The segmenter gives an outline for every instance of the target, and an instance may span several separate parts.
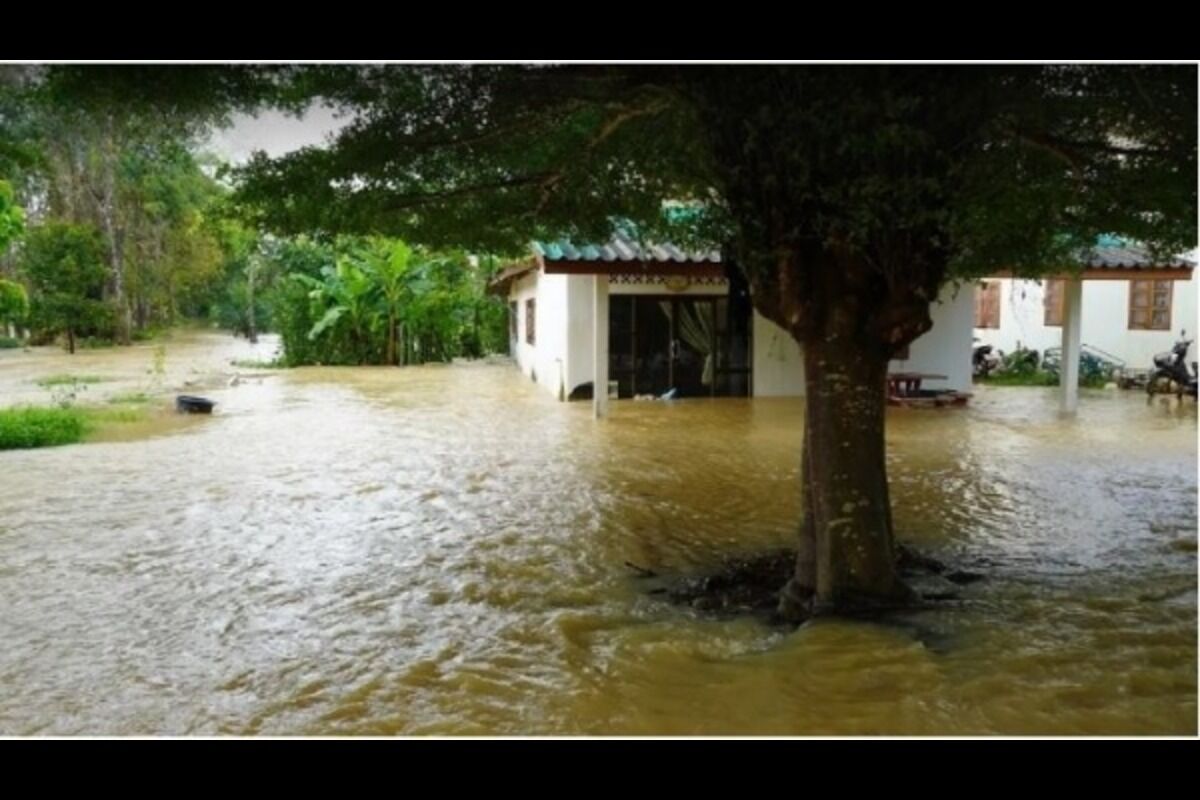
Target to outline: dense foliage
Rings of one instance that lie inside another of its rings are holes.
[[[278,277],[268,303],[283,344],[286,364],[408,364],[484,355],[507,348],[506,310],[503,304],[485,293],[486,274],[464,254],[414,251],[398,240],[345,238],[326,246],[303,238],[274,243],[264,257]]]
[[[65,333],[69,350],[73,353],[77,337],[111,331],[113,308],[102,300],[104,281],[107,273],[103,245],[97,232],[88,226],[59,223],[49,223],[32,229],[27,236],[22,253],[22,272],[34,291],[30,312],[30,325],[36,330],[46,334]]]
[[[502,306],[484,295],[486,275],[461,252],[413,252],[396,240],[325,237],[328,245],[304,238],[273,238],[228,214],[227,189],[215,178],[221,167],[195,154],[207,125],[223,120],[223,112],[267,91],[274,70],[258,71],[252,88],[249,71],[209,69],[176,73],[159,82],[156,70],[55,67],[38,71],[6,71],[0,74],[0,172],[11,177],[33,213],[27,242],[18,245],[6,269],[5,298],[11,298],[12,313],[0,308],[0,323],[20,317],[38,342],[63,333],[70,348],[78,334],[94,340],[129,341],[184,319],[207,319],[248,338],[276,328],[283,336],[287,364],[412,363],[477,355],[506,348]],[[0,184],[0,245],[24,232],[24,215],[8,182]],[[85,238],[93,266],[84,286],[76,269]],[[20,281],[32,295],[35,314],[26,316],[17,299]],[[54,261],[50,243],[74,254],[74,261]]]
[[[100,340],[127,342],[185,318],[212,315],[237,255],[223,234],[219,217],[221,199],[228,191],[213,178],[217,165],[207,163],[195,154],[211,114],[193,117],[176,111],[132,107],[73,94],[71,88],[82,73],[72,69],[25,69],[0,66],[0,238],[13,241],[6,258],[0,246],[0,277],[25,283],[35,306],[44,311],[49,302],[39,302],[38,290],[19,268],[24,259],[21,233],[26,230],[32,238],[41,227],[63,224],[92,230],[99,243],[104,270],[99,299],[108,309],[106,314],[91,313],[75,327],[88,328]],[[67,329],[43,313],[27,319],[34,340],[44,340]],[[38,280],[49,280],[44,264]]]

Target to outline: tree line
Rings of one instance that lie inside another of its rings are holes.
[[[76,69],[0,67],[0,337],[9,347],[20,343],[19,332],[30,345],[60,342],[72,353],[79,344],[128,344],[183,321],[208,321],[255,340],[262,331],[279,330],[284,347],[283,360],[290,364],[404,364],[483,354],[506,346],[503,304],[486,295],[486,273],[463,252],[415,252],[394,238],[279,238],[266,235],[229,203],[229,188],[221,179],[227,167],[200,149],[211,126],[229,122],[224,113],[133,106],[74,90],[82,74]]]

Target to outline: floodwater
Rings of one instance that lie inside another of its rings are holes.
[[[559,404],[507,364],[268,371],[231,367],[230,358],[270,357],[270,348],[211,334],[188,334],[170,340],[156,404],[181,389],[217,399],[216,414],[180,425],[166,412],[129,439],[0,454],[0,734],[1195,734],[1197,730],[1197,417],[1195,405],[1112,390],[1083,392],[1078,419],[1059,419],[1053,389],[982,388],[967,410],[889,410],[890,466],[898,536],[924,552],[991,577],[960,590],[962,601],[886,624],[825,619],[788,632],[753,619],[718,620],[647,594],[625,562],[665,572],[704,570],[723,558],[790,544],[796,518],[801,401],[728,399],[614,404],[610,420],[594,423],[587,404]],[[37,377],[69,370],[108,378],[89,387],[90,400],[147,386],[151,347],[65,354],[0,351],[0,403],[46,399]]]

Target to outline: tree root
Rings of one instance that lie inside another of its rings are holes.
[[[936,588],[930,591],[918,591],[904,579],[898,582],[895,593],[888,597],[841,595],[831,604],[819,603],[811,590],[798,586],[794,580],[795,551],[780,550],[753,557],[726,560],[718,570],[699,576],[670,578],[629,562],[625,563],[641,578],[657,579],[647,593],[663,596],[671,602],[722,618],[751,615],[771,624],[795,626],[817,616],[834,615],[855,618],[875,618],[894,612],[927,609],[942,603],[962,600],[958,592]],[[983,579],[981,574],[952,569],[941,561],[915,552],[907,547],[898,547],[897,562],[902,579],[935,576],[937,581],[963,585]]]

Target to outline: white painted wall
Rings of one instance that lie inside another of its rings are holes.
[[[947,286],[931,309],[933,328],[910,345],[908,359],[891,361],[889,371],[918,372],[947,375],[947,381],[927,381],[925,388],[970,391],[972,381],[970,332],[974,321],[974,300],[970,285],[959,289],[953,286]],[[755,312],[754,319],[754,396],[801,396],[805,393],[802,350],[792,337],[780,327]]]
[[[517,302],[518,324],[514,356],[523,374],[536,378],[537,383],[553,395],[559,396],[566,379],[567,341],[567,276],[542,274],[534,270],[515,281],[508,300]],[[535,319],[535,346],[527,345],[526,312],[526,300],[536,298]]]
[[[802,350],[792,335],[754,310],[753,315],[752,371],[753,395],[759,397],[782,396],[804,396],[804,376]]]
[[[974,323],[974,284],[969,283],[961,286],[948,285],[942,289],[938,299],[931,307],[932,329],[910,344],[908,360],[892,360],[888,370],[894,372],[919,372],[947,375],[947,381],[927,381],[922,388],[970,391],[972,386],[972,352],[971,333]]]
[[[1169,331],[1128,330],[1129,280],[1090,280],[1083,283],[1082,320],[1082,343],[1102,350],[1123,359],[1130,368],[1151,368],[1154,354],[1170,350],[1178,338],[1181,329],[1187,329],[1189,338],[1194,338],[1200,330],[1197,314],[1197,280],[1174,281],[1171,326]],[[1044,326],[1043,286],[1037,281],[1001,279],[1000,327],[996,329],[975,328],[973,334],[983,342],[1008,353],[1020,346],[1043,351],[1049,347],[1061,347],[1061,326]]]
[[[567,285],[566,296],[570,312],[567,320],[566,397],[579,385],[593,381],[594,375],[593,369],[594,355],[593,341],[594,337],[593,313],[594,305],[594,276],[585,275],[564,276]]]

